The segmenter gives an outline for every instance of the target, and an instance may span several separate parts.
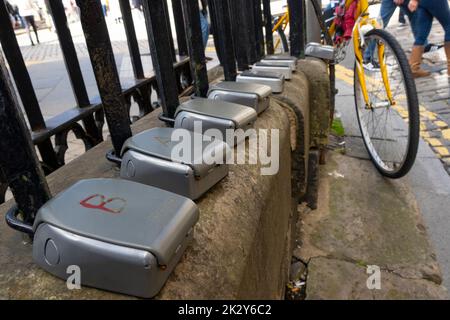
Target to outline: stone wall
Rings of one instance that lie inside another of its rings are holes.
[[[284,297],[284,289],[287,279],[293,245],[291,239],[297,217],[297,203],[307,190],[308,162],[310,139],[315,141],[315,136],[310,135],[310,128],[317,128],[315,121],[328,106],[316,105],[325,102],[317,97],[317,93],[327,85],[328,77],[310,79],[310,71],[315,68],[326,69],[319,61],[300,61],[298,71],[292,80],[287,82],[284,95],[273,96],[269,109],[260,116],[255,124],[255,129],[278,129],[280,133],[280,166],[278,174],[264,177],[260,173],[261,165],[239,165],[231,166],[230,174],[197,202],[200,209],[200,219],[195,229],[194,239],[157,299],[279,299]],[[38,268],[31,259],[31,244],[23,241],[23,236],[7,227],[5,223],[0,223],[0,299],[38,299],[124,299],[129,297],[89,288],[72,291],[67,290],[65,282],[55,278]],[[111,147],[110,141],[106,141],[49,176],[48,181],[52,193],[56,194],[81,179],[100,177],[118,177],[118,169],[103,157]],[[157,119],[158,113],[154,112],[133,125],[133,132],[137,133],[152,127],[164,125]],[[6,210],[12,206],[12,200],[0,207],[0,219],[3,219]],[[311,110],[316,110],[313,118]]]

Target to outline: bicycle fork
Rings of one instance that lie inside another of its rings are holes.
[[[390,86],[386,62],[385,59],[385,47],[384,43],[377,43],[377,48],[378,58],[380,65],[380,69],[382,76],[383,82],[388,100],[389,105],[383,104],[383,106],[374,105],[371,101],[367,90],[366,79],[364,71],[363,62],[363,53],[361,49],[364,44],[364,35],[361,35],[360,28],[361,25],[367,25],[367,22],[362,22],[362,23],[358,21],[356,25],[359,26],[354,28],[353,33],[353,42],[355,51],[356,65],[356,69],[357,75],[361,88],[366,107],[368,109],[373,109],[379,107],[387,107],[395,105]]]
[[[289,10],[287,10],[287,12],[282,16],[279,19],[273,28],[272,33],[276,32],[280,27],[281,27],[283,31],[286,29],[287,25],[289,22]],[[281,39],[277,39],[274,49],[277,50],[281,42]]]

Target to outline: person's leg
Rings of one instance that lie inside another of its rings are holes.
[[[35,34],[38,45],[40,43],[38,35],[38,31],[35,21],[34,16],[30,16],[30,23],[32,27]]]
[[[383,28],[387,27],[394,13],[397,8],[393,0],[383,0],[381,3],[380,14],[383,24]]]
[[[415,38],[417,33],[416,29],[417,19],[416,20],[417,15],[416,12],[411,12],[408,8],[408,6],[409,0],[406,0],[401,7],[401,11],[402,10],[404,14],[406,14],[409,20],[411,27],[412,32]]]
[[[408,17],[414,38],[416,38],[417,32],[417,26],[416,28],[417,20],[417,16],[416,12],[411,12],[408,8],[409,0],[405,0],[401,7],[402,7],[403,11]],[[439,48],[436,44],[430,43],[426,39],[424,46],[425,47],[424,52],[428,52],[432,50],[434,48]]]
[[[428,76],[430,73],[422,69],[421,68],[422,56],[424,52],[424,46],[429,35],[431,30],[432,25],[433,17],[430,12],[425,9],[424,7],[420,6],[416,12],[416,32],[417,32],[409,61],[413,75],[415,78]]]
[[[382,0],[380,10],[380,16],[383,22],[383,28],[385,28],[388,24],[397,7],[396,6],[393,1],[394,0]],[[364,53],[364,61],[367,63],[371,61],[376,47],[376,43],[374,42],[370,42],[367,47],[367,48]]]
[[[401,7],[400,6],[399,18],[398,22],[403,25],[405,25],[406,24],[405,13],[403,8]]]
[[[204,48],[206,49],[207,44],[209,36],[209,25],[207,20],[205,16],[200,12],[200,16],[201,26],[203,41]]]
[[[416,38],[417,32],[417,26],[416,28],[417,20],[417,14],[410,11],[407,7],[408,0],[406,0],[405,3],[407,5],[402,6],[405,13],[408,17],[414,38]],[[429,43],[428,38],[425,42],[424,47],[424,52],[426,53],[432,51],[438,50],[441,46],[438,45],[433,43]]]
[[[18,16],[20,21],[21,25],[22,28],[26,28],[26,23],[24,18],[20,15]]]
[[[30,40],[32,46],[34,46],[34,44],[31,34],[30,29],[29,16],[25,16],[27,17],[23,17],[24,25],[25,25],[25,29]]]
[[[420,5],[424,8],[433,16],[437,19],[443,28],[445,33],[445,42],[450,42],[450,9],[447,0],[421,0]]]
[[[447,66],[448,74],[450,74],[450,9],[447,0],[435,0],[431,1],[427,0],[424,0],[422,5],[426,9],[437,19],[443,28],[445,33],[445,37],[444,39],[445,43],[444,46],[447,58]]]

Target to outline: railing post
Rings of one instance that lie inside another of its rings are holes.
[[[218,30],[218,23],[217,18],[215,12],[216,12],[215,5],[215,0],[208,0],[208,7],[210,15],[211,26],[210,31],[212,33],[213,37],[214,45],[217,56],[221,65],[223,64],[223,60],[222,53],[224,51],[222,47],[220,46],[224,45],[219,41]]]
[[[178,86],[174,70],[172,58],[168,53],[171,49],[169,44],[164,11],[164,0],[144,0],[144,15],[146,20],[147,30],[153,65],[157,80],[158,88],[158,93],[165,117],[173,118],[177,107],[179,106],[178,91]]]
[[[238,65],[238,69],[242,71],[249,69],[248,45],[250,36],[249,36],[246,17],[246,10],[244,10],[246,0],[228,0],[229,2],[232,28],[234,44],[236,53],[236,60]]]
[[[217,38],[216,41],[218,48],[215,49],[222,51],[220,53],[222,66],[224,70],[224,76],[226,81],[235,81],[236,79],[237,73],[235,57],[235,53],[232,34],[229,1],[224,0],[210,0],[210,8],[211,20],[215,19],[216,23],[216,28],[214,36]]]
[[[78,106],[82,107],[90,105],[88,94],[86,90],[85,83],[82,74],[72,37],[67,21],[63,4],[61,1],[52,1],[46,0],[49,10],[50,10],[63,55],[65,64],[68,71],[72,87]]]
[[[170,21],[170,16],[167,3],[167,0],[165,0],[164,2],[163,0],[164,16],[165,16],[167,32],[169,44],[170,46],[171,54],[173,62],[175,62],[177,61],[175,49],[174,44],[172,31]]]
[[[37,98],[17,41],[4,1],[0,1],[0,40],[3,51],[8,62],[19,94],[32,131],[42,130],[46,128],[46,124],[41,112],[38,100]],[[58,161],[50,139],[47,139],[38,145],[43,162],[53,170],[56,170],[60,165]]]
[[[258,61],[256,37],[255,15],[254,14],[254,0],[244,0],[244,5],[241,9],[244,14],[242,18],[247,20],[246,27],[247,25],[247,29],[240,32],[247,32],[249,36],[247,49],[247,53],[249,58],[249,64],[253,64]]]
[[[305,42],[306,38],[305,27],[305,5],[304,0],[288,0],[288,3],[290,15],[290,39],[291,55],[300,58],[305,58]]]
[[[8,187],[8,185],[4,176],[4,175],[0,169],[0,204],[2,204],[5,202],[5,198]]]
[[[178,52],[179,56],[186,56],[188,55],[188,51],[186,39],[186,34],[185,29],[182,9],[181,0],[172,0],[172,9],[176,31],[177,36]]]
[[[86,41],[86,43],[93,69],[103,106],[115,153],[119,155],[124,142],[132,135],[129,116],[125,105],[125,101],[122,95],[122,90],[113,52],[109,36],[100,1],[94,0],[77,0],[77,4],[80,9],[80,18]]]
[[[200,19],[200,10],[198,1],[186,0],[182,0],[183,14],[185,23],[191,68],[195,84],[195,95],[201,97],[206,97],[209,88],[206,64],[205,53],[204,54],[205,49],[203,43]]]
[[[23,214],[22,220],[28,224],[32,224],[39,208],[50,199],[51,195],[42,171],[40,167],[30,135],[14,92],[14,88],[9,76],[2,54],[0,53],[0,147],[0,169],[2,178],[9,185],[16,201],[18,208]]]
[[[90,102],[81,70],[75,47],[73,41],[70,29],[69,29],[64,7],[62,1],[52,1],[46,0],[46,4],[49,9],[50,10],[63,55],[66,68],[68,73],[75,98],[79,107],[86,107],[90,105]],[[101,131],[96,124],[93,115],[82,120],[87,133],[95,144],[101,142],[103,139]]]
[[[123,21],[126,34],[129,51],[134,75],[136,79],[144,79],[144,74],[142,62],[140,52],[133,20],[131,8],[129,0],[119,0],[122,16]]]
[[[320,43],[321,39],[321,28],[316,15],[313,3],[309,0],[305,1],[306,23],[306,43],[313,42]],[[318,4],[321,9],[322,7],[321,0],[318,0],[317,3]]]
[[[265,34],[266,48],[267,54],[274,54],[274,46],[272,29],[273,29],[272,21],[271,6],[271,1],[269,0],[263,0],[264,25],[265,29]]]
[[[139,44],[137,38],[130,4],[130,0],[119,0],[127,40],[134,76],[137,79],[144,79],[145,77],[140,53]],[[150,97],[151,93],[150,90],[143,89],[139,91],[142,97],[141,111],[145,114],[150,113],[153,109],[151,105],[151,101]]]
[[[255,29],[256,52],[256,53],[258,61],[259,60],[264,56],[264,37],[262,29],[263,25],[262,15],[261,0],[252,0],[253,2],[254,17]]]

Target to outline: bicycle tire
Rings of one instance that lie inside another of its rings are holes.
[[[365,37],[377,37],[383,40],[389,46],[396,58],[404,85],[406,99],[408,111],[408,124],[409,136],[405,154],[402,164],[394,171],[386,170],[379,162],[373,152],[374,147],[372,141],[368,141],[368,137],[364,133],[364,129],[362,125],[362,121],[360,110],[358,104],[358,97],[357,92],[360,88],[359,81],[356,71],[356,62],[354,69],[354,88],[355,104],[357,115],[359,128],[361,132],[364,143],[372,162],[380,173],[384,176],[393,179],[397,179],[406,175],[411,169],[415,161],[417,155],[419,140],[420,121],[419,108],[419,103],[414,79],[412,75],[408,60],[403,50],[398,42],[391,34],[384,30],[380,29],[373,29],[366,34]],[[369,146],[372,142],[372,149]]]

